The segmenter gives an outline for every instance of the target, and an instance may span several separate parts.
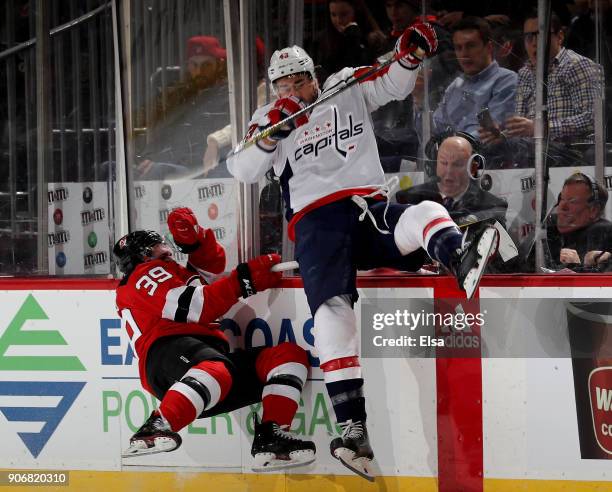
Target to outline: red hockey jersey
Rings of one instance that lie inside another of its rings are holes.
[[[172,260],[164,260],[158,259],[138,265],[128,277],[123,279],[116,291],[116,300],[117,310],[139,360],[139,374],[144,388],[151,391],[146,378],[146,356],[151,345],[160,337],[183,334],[188,335],[213,336],[226,341],[225,335],[214,321],[227,312],[238,300],[240,292],[237,280],[230,276],[219,279],[209,285],[202,285],[200,276]]]

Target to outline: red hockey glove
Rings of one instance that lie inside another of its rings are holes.
[[[281,262],[281,257],[276,254],[268,254],[253,259],[245,263],[240,263],[231,275],[236,277],[239,285],[241,297],[246,298],[259,292],[276,286],[280,281],[282,276],[281,272],[273,272],[270,270],[272,266]]]
[[[436,33],[432,26],[426,23],[416,23],[406,29],[399,39],[396,45],[396,53],[407,53],[398,62],[407,69],[415,69],[422,61],[424,57],[429,57],[437,51],[438,43]]]
[[[189,251],[189,258],[188,262],[193,266],[204,271],[215,274],[219,274],[225,270],[226,262],[225,250],[221,244],[217,242],[213,229],[202,229],[201,227],[195,251]]]
[[[295,96],[290,96],[278,99],[270,110],[267,115],[268,125],[259,129],[260,131],[281,121],[306,107],[306,105],[302,100]],[[287,137],[292,131],[308,122],[308,115],[305,113],[290,121],[273,134],[268,137],[273,140],[281,140]]]
[[[184,207],[173,210],[169,215],[167,219],[167,224],[175,242],[180,251],[184,253],[188,253],[195,250],[199,246],[200,240],[203,235],[202,230],[198,223],[196,216],[190,208]]]

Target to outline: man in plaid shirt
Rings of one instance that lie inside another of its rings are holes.
[[[552,13],[550,40],[550,63],[548,77],[548,91],[547,96],[549,135],[551,140],[567,143],[586,137],[594,132],[593,109],[595,98],[603,85],[602,68],[592,60],[563,47],[564,34],[559,18]],[[523,34],[528,61],[519,71],[516,101],[516,115],[506,120],[503,134],[507,137],[534,137],[536,85],[536,66],[538,30],[537,12],[528,15],[524,23]],[[488,144],[497,140],[495,133],[481,128],[479,132],[483,143]]]

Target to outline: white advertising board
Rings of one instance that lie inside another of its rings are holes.
[[[137,364],[114,310],[114,293],[107,291],[1,291],[0,303],[11,308],[0,311],[0,437],[6,445],[0,451],[0,458],[5,465],[14,468],[80,469],[117,470],[124,466],[151,466],[199,468],[250,472],[250,445],[252,438],[248,408],[231,414],[198,421],[182,431],[184,445],[174,453],[121,460],[120,454],[134,431],[157,405],[156,400],[141,389],[137,374]],[[436,476],[435,403],[435,360],[370,359],[363,362],[369,376],[367,384],[373,443],[380,459],[380,473],[387,475]],[[286,289],[269,294],[261,294],[233,309],[225,326],[233,343],[243,347],[277,343],[286,340],[294,340],[310,351],[313,367],[293,427],[314,439],[320,451],[316,465],[309,472],[345,474],[345,469],[326,452],[331,435],[337,435],[331,406],[325,390],[312,342],[312,323],[302,289]],[[432,295],[425,289],[405,290],[406,295]]]
[[[118,470],[139,467],[162,467],[174,469],[250,472],[250,407],[228,415],[198,421],[182,431],[184,445],[176,452],[127,460],[119,457],[130,436],[158,403],[140,388],[135,360],[114,310],[113,291],[15,291],[0,292],[0,367],[0,438],[5,445],[0,448],[0,458],[7,468]],[[609,480],[609,460],[581,458],[571,358],[483,358],[483,414],[485,478],[531,478],[572,480]],[[363,360],[371,437],[381,476],[437,476],[436,387],[435,358],[369,358]],[[247,347],[293,340],[309,351],[313,367],[293,427],[316,442],[319,451],[316,464],[306,473],[341,474],[349,473],[327,453],[330,436],[336,434],[332,409],[325,390],[312,339],[312,322],[302,289],[284,289],[258,295],[234,307],[223,324],[234,346]],[[610,299],[612,288],[482,288],[482,305],[491,300],[541,299],[556,302],[560,299]],[[537,311],[537,304],[533,310],[502,319],[493,313],[489,322],[512,333],[523,318],[535,320],[529,329],[553,334],[559,317]],[[413,301],[433,298],[432,289],[367,289],[359,291],[364,300],[396,299],[409,310]]]

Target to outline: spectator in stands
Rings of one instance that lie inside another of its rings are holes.
[[[566,40],[564,44],[566,48],[595,61],[597,55],[596,48],[598,44],[602,47],[599,51],[599,56],[597,60],[603,67],[603,74],[612,74],[612,6],[610,2],[599,2],[599,15],[601,20],[599,32],[599,43],[596,39],[597,27],[593,0],[576,0],[574,16],[567,31]],[[612,85],[608,83],[605,88],[605,107],[604,112],[606,119],[607,140],[612,141]]]
[[[556,214],[553,214],[547,229],[547,242],[550,258],[549,264],[555,268],[567,267],[578,270],[586,268],[594,268],[606,270],[612,251],[612,223],[602,217],[608,198],[608,193],[606,189],[597,183],[589,176],[582,173],[576,173],[565,180],[558,200]]]
[[[418,21],[426,22],[433,26],[438,40],[438,47],[433,57],[428,59],[429,86],[428,94],[430,105],[438,105],[446,88],[455,77],[459,68],[455,57],[450,33],[437,23],[435,15],[421,16],[421,2],[417,0],[385,0],[385,9],[391,27],[387,34],[388,41],[387,51],[392,50],[400,34],[409,26]],[[402,101],[393,101],[380,108],[372,114],[381,162],[386,172],[398,172],[402,159],[416,161],[419,142],[417,132],[414,125],[413,98],[414,94],[421,102],[423,98],[423,79],[420,75],[412,95]]]
[[[503,121],[507,115],[513,112],[517,80],[517,74],[501,67],[493,59],[493,49],[489,24],[483,18],[467,17],[457,23],[453,36],[453,43],[458,62],[463,73],[454,80],[446,90],[443,99],[433,114],[432,131],[433,136],[449,131],[464,131],[477,138],[479,126],[477,114],[483,107],[487,107],[494,120]],[[417,111],[417,128],[421,127],[421,113]]]
[[[589,59],[563,47],[564,34],[559,18],[553,13],[551,19],[550,48],[550,62],[547,87],[548,133],[551,140],[567,143],[586,137],[594,132],[593,115],[595,96],[601,91],[603,80],[600,66]],[[537,12],[529,14],[524,23],[523,33],[528,59],[527,63],[520,69],[516,99],[516,114],[505,121],[503,134],[507,137],[533,137],[534,133],[536,86],[536,71],[538,24]],[[496,133],[482,128],[479,133],[482,142],[486,144],[503,143],[503,138]],[[504,119],[495,119],[499,122]]]
[[[370,65],[374,63],[377,57],[385,51],[386,38],[366,6],[364,0],[328,0],[329,15],[326,28],[319,49],[319,58],[321,62],[321,67],[318,74],[320,80],[325,80],[334,73],[345,67],[354,67]]]
[[[208,134],[206,138],[206,149],[203,157],[204,177],[212,174],[214,169],[218,167],[220,163],[223,159],[223,155],[227,154],[231,145],[231,125],[227,124],[226,126]],[[265,45],[261,37],[257,36],[255,40],[255,48],[257,64],[257,76],[258,80],[257,89],[257,104],[262,105],[267,102],[268,92],[265,81]]]
[[[505,218],[507,207],[507,202],[480,188],[478,181],[473,177],[479,156],[475,157],[473,146],[465,136],[450,136],[442,141],[437,153],[436,162],[436,176],[434,180],[396,193],[396,199],[399,203],[410,204],[416,204],[426,200],[435,201],[444,205],[453,219],[480,212],[486,212],[487,217],[495,217],[500,223],[505,224]]]
[[[526,55],[523,41],[522,28],[514,28],[505,24],[500,24],[492,27],[493,56],[500,66],[516,72],[524,65]]]
[[[520,26],[523,20],[524,13],[537,6],[537,0],[488,0],[477,2],[467,2],[463,0],[436,0],[437,13],[441,24],[452,29],[462,18],[469,16],[481,16],[492,25],[501,25]],[[568,5],[573,2],[566,0],[551,0],[551,8],[561,19],[565,25],[569,24],[571,16]]]
[[[154,105],[152,117],[147,123],[148,132],[146,145],[141,149],[136,148],[140,161],[137,167],[136,179],[164,179],[168,177],[177,177],[200,171],[206,147],[207,135],[220,128],[225,123],[229,124],[229,101],[227,81],[227,61],[226,50],[222,48],[218,39],[211,36],[194,36],[188,40],[186,65],[187,77],[184,81],[178,80],[174,83],[158,87],[159,93]],[[227,175],[227,168],[217,170],[219,176]]]

